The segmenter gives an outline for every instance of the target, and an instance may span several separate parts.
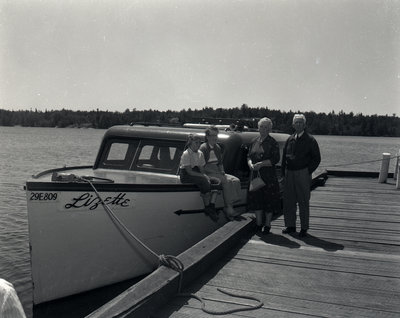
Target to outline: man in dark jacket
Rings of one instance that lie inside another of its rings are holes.
[[[286,234],[296,232],[296,205],[298,202],[301,226],[301,230],[299,236],[303,237],[307,236],[307,231],[309,228],[309,205],[312,174],[316,169],[320,163],[321,159],[319,147],[317,142],[314,137],[305,131],[306,120],[304,114],[295,114],[293,120],[293,126],[296,132],[289,137],[284,146],[282,161],[282,174],[285,178],[283,201],[284,217],[286,228],[281,231]]]

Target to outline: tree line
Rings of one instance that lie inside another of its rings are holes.
[[[127,109],[123,112],[116,112],[96,110],[88,111],[74,111],[65,109],[59,110],[23,110],[13,111],[0,109],[0,126],[48,127],[57,127],[61,128],[70,127],[106,129],[114,125],[141,123],[180,125],[190,122],[197,123],[227,124],[234,123],[256,129],[258,118],[268,117],[274,122],[274,131],[292,133],[292,119],[294,114],[300,112],[273,110],[266,107],[250,107],[244,104],[240,107],[232,108],[217,108],[205,107],[199,110],[186,109],[179,111],[169,111]],[[349,113],[331,111],[327,113],[303,112],[307,120],[307,128],[312,134],[319,135],[377,136],[400,137],[400,118],[395,115],[389,116],[368,115]]]

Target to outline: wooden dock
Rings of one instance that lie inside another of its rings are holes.
[[[400,192],[390,180],[386,183],[378,183],[377,177],[339,176],[332,173],[325,185],[312,191],[309,237],[299,239],[298,234],[289,235],[280,233],[283,227],[283,216],[278,217],[272,224],[272,233],[264,236],[251,233],[248,220],[239,230],[251,235],[241,234],[241,239],[227,252],[221,257],[212,259],[213,265],[200,276],[196,278],[189,273],[190,279],[185,281],[183,291],[194,294],[203,298],[207,309],[221,311],[255,305],[255,301],[231,297],[220,293],[217,288],[257,298],[265,304],[260,308],[255,310],[232,313],[224,317],[400,317]],[[105,306],[89,317],[111,317],[110,308],[114,310],[119,307],[119,314],[124,307],[126,314],[117,317],[174,317],[178,318],[199,317],[213,317],[203,312],[199,301],[192,298],[169,297],[177,287],[177,275],[166,271],[173,275],[168,281],[173,283],[169,290],[160,297],[159,292],[154,302],[149,296],[136,306],[136,310],[126,310],[126,304],[131,300],[129,291],[118,300]],[[157,304],[164,304],[157,308]]]

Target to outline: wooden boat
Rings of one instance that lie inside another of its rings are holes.
[[[125,280],[151,272],[158,266],[158,260],[148,249],[157,254],[177,255],[204,238],[227,222],[222,212],[217,222],[204,214],[202,199],[196,186],[189,184],[181,184],[178,172],[180,159],[189,133],[195,133],[204,137],[204,129],[129,125],[112,127],[105,133],[94,166],[67,167],[45,171],[34,176],[26,184],[34,305]],[[242,194],[236,203],[236,208],[245,211],[248,178],[249,173],[246,161],[246,147],[258,132],[226,132],[220,131],[219,140],[225,151],[224,163],[226,172],[238,176],[242,182]],[[282,147],[288,135],[282,134],[272,134]],[[221,193],[217,200],[217,207],[224,207]],[[140,240],[147,248],[132,237],[130,233]],[[103,208],[102,199],[108,208]]]

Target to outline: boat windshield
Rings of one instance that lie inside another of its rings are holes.
[[[147,140],[144,139],[140,140],[108,140],[105,145],[99,164],[99,168],[135,171],[143,171],[177,175],[180,160],[184,147],[184,142],[176,141],[178,142],[152,139]]]

